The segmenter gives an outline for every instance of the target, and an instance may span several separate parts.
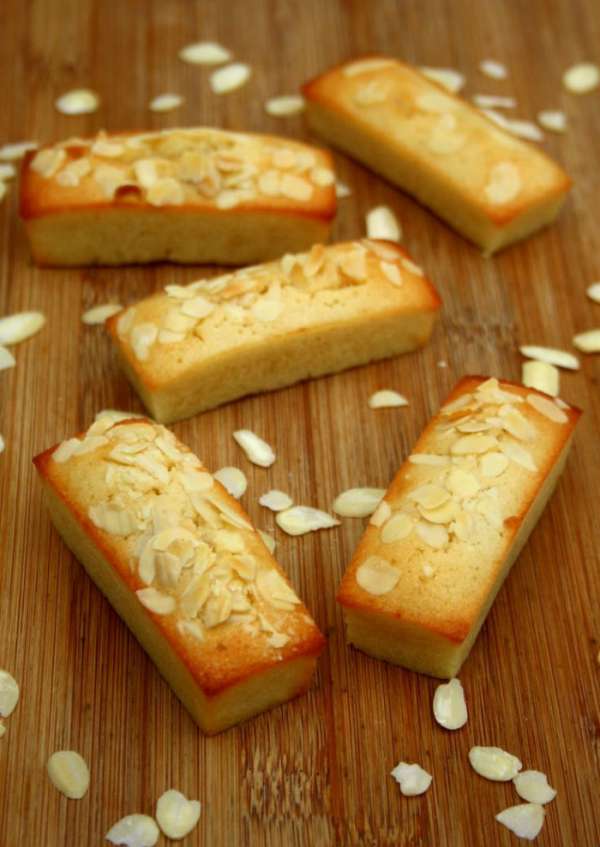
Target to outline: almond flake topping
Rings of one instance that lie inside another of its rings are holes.
[[[227,65],[213,72],[210,77],[210,85],[213,93],[218,94],[228,93],[241,87],[246,84],[251,75],[251,68],[246,64],[237,62]]]
[[[18,702],[20,693],[18,684],[12,675],[6,671],[0,669],[0,717],[5,718],[9,717],[14,710]]]
[[[537,119],[539,124],[546,130],[557,133],[564,133],[567,128],[567,121],[565,113],[563,111],[555,110],[545,110],[538,113]]]
[[[592,63],[584,62],[572,66],[563,74],[563,85],[569,92],[577,94],[585,94],[594,90],[600,86],[600,67]]]
[[[276,456],[270,445],[250,430],[238,430],[233,433],[234,439],[242,449],[250,461],[257,465],[265,468],[269,467],[275,462]]]
[[[352,77],[360,75],[364,73],[369,73],[383,69],[394,65],[394,60],[382,58],[372,58],[370,59],[364,59],[355,61],[345,65],[343,68],[343,74],[348,77]]]
[[[159,839],[160,833],[159,829],[153,818],[146,815],[138,814],[133,814],[125,817],[118,821],[106,834],[105,838],[113,844],[125,847],[154,847]]]
[[[472,100],[478,108],[500,108],[511,109],[516,107],[516,100],[512,97],[492,95],[475,95]]]
[[[75,89],[64,94],[55,101],[55,106],[58,111],[66,115],[83,115],[93,113],[98,109],[100,102],[98,95],[93,91],[86,89]]]
[[[450,460],[448,456],[433,454],[419,453],[409,455],[408,459],[411,463],[416,465],[439,466],[444,466],[449,464]]]
[[[518,168],[511,162],[506,161],[497,163],[492,167],[489,176],[489,180],[484,189],[484,192],[489,202],[495,205],[500,205],[508,202],[514,199],[518,194],[521,189],[522,183],[521,177]]]
[[[574,336],[573,343],[576,348],[586,353],[596,353],[600,352],[600,329],[593,329]]]
[[[479,66],[480,69],[483,74],[491,78],[499,80],[507,78],[508,74],[506,67],[500,62],[493,60],[483,60]]]
[[[396,286],[401,286],[403,283],[402,275],[397,264],[383,261],[380,262],[380,268],[390,283]]]
[[[8,180],[13,179],[16,175],[16,169],[13,164],[9,163],[4,164],[0,164],[0,181]]]
[[[17,161],[23,157],[29,151],[37,149],[39,143],[31,141],[26,141],[24,142],[19,142],[3,145],[0,149],[0,161]]]
[[[449,537],[447,529],[443,526],[434,524],[424,521],[420,521],[415,525],[415,530],[420,539],[426,544],[434,549],[440,549],[446,546],[449,541]]]
[[[600,304],[600,282],[595,282],[590,285],[586,290],[587,296],[593,301]]]
[[[400,572],[384,559],[377,556],[370,556],[357,568],[355,578],[359,586],[368,593],[375,596],[380,596],[388,593],[393,590],[400,578]]]
[[[401,257],[400,261],[402,266],[410,273],[417,276],[423,277],[424,273],[421,267],[406,257]]]
[[[502,824],[519,837],[528,840],[534,840],[539,834],[543,826],[545,815],[544,807],[538,804],[528,803],[510,807],[499,813],[494,817],[498,822]]]
[[[152,587],[147,588],[136,591],[137,596],[142,605],[150,611],[158,615],[163,615],[172,614],[176,608],[176,602],[175,598]]]
[[[442,86],[452,93],[457,93],[464,87],[466,80],[463,74],[453,69],[422,67],[419,69],[424,76]]]
[[[557,791],[549,785],[547,776],[542,772],[535,770],[527,770],[519,773],[513,779],[514,786],[519,796],[528,802],[543,805],[552,801],[556,797]]]
[[[273,511],[278,512],[288,509],[293,505],[293,501],[291,497],[283,491],[272,489],[259,497],[259,504]]]
[[[385,389],[376,392],[369,397],[368,404],[370,408],[374,409],[400,407],[409,405],[407,399],[401,394],[393,390]]]
[[[405,796],[417,796],[426,792],[432,784],[432,776],[419,765],[400,762],[391,772],[391,776],[397,781],[400,786],[401,793]]]
[[[265,546],[272,555],[275,552],[276,542],[273,536],[266,532],[261,530],[257,530]]]
[[[567,423],[569,419],[565,412],[561,409],[552,401],[548,398],[535,394],[528,394],[526,400],[529,405],[545,417],[554,422],[561,424]]]
[[[50,178],[60,169],[67,159],[67,155],[64,149],[43,149],[36,153],[30,164],[31,169],[45,178]]]
[[[14,367],[16,363],[15,359],[11,352],[4,346],[0,345],[0,371]]]
[[[231,59],[232,55],[228,49],[217,43],[213,42],[197,42],[181,48],[178,54],[180,59],[185,62],[190,64],[211,65],[223,64]]]
[[[369,524],[380,528],[390,517],[392,513],[389,504],[384,500],[382,500],[373,513],[370,519]]]
[[[53,753],[48,760],[47,767],[48,776],[55,787],[69,799],[80,799],[86,794],[89,787],[90,775],[87,764],[80,754],[74,751],[65,750]]]
[[[446,683],[439,685],[436,689],[433,700],[433,711],[436,722],[448,730],[455,730],[464,726],[467,722],[468,716],[463,687],[459,679],[455,678]]]
[[[371,239],[378,239],[399,242],[402,237],[401,228],[392,210],[386,206],[379,206],[372,209],[367,213],[366,220],[367,236]]]
[[[184,99],[181,95],[173,93],[165,93],[155,97],[150,101],[149,108],[151,111],[158,112],[168,112],[177,108],[183,104]]]
[[[476,772],[485,778],[494,781],[510,781],[522,770],[522,763],[518,758],[497,747],[491,747],[473,746],[469,752],[468,756],[471,765]]]
[[[390,517],[384,524],[381,529],[379,535],[380,541],[384,544],[390,544],[401,540],[409,536],[413,529],[414,525],[413,519],[403,512],[397,512]]]
[[[300,95],[280,95],[282,96],[272,97],[265,102],[265,111],[270,115],[276,117],[284,117],[298,114],[304,110],[305,106],[304,98]]]
[[[298,505],[278,512],[276,516],[276,521],[279,527],[285,531],[288,535],[302,535],[312,531],[334,527],[340,524],[338,520],[326,512],[315,508],[302,505]]]
[[[236,467],[223,467],[213,474],[214,478],[223,485],[230,495],[238,499],[244,494],[247,488],[247,479],[242,470]]]
[[[534,360],[523,362],[522,369],[522,382],[524,386],[536,389],[544,393],[554,397],[558,395],[560,378],[558,369],[553,365],[545,362]]]
[[[385,489],[375,488],[353,488],[342,492],[335,500],[333,506],[333,511],[337,514],[344,517],[366,517],[372,515],[385,494]]]
[[[497,452],[489,452],[481,457],[480,462],[480,470],[483,477],[492,478],[499,476],[505,471],[508,466],[508,459],[503,453]]]
[[[189,800],[180,792],[174,789],[170,789],[162,794],[157,803],[156,812],[156,819],[163,833],[169,838],[175,840],[182,839],[192,831],[197,824],[200,816],[201,808],[200,802],[196,800]]]
[[[89,325],[98,325],[102,324],[110,317],[116,314],[122,310],[122,306],[119,304],[109,303],[106,304],[95,306],[83,313],[82,318],[82,323]]]
[[[580,366],[578,358],[569,352],[558,349],[531,345],[523,345],[518,348],[522,355],[529,358],[545,362],[560,367],[572,370],[578,370]]]
[[[0,319],[0,344],[11,345],[17,344],[31,337],[41,330],[46,322],[45,316],[39,312],[32,311],[17,313]]]

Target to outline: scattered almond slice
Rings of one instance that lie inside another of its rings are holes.
[[[90,773],[87,764],[80,754],[74,751],[65,750],[53,753],[48,760],[47,769],[49,777],[54,786],[69,799],[81,799],[88,791],[90,780]]]
[[[0,345],[0,371],[14,367],[16,363],[15,359],[11,352],[4,346]]]
[[[18,702],[20,693],[18,684],[12,675],[6,671],[0,669],[0,717],[5,718],[9,717],[15,709]]]
[[[552,801],[556,797],[557,791],[549,785],[546,774],[536,770],[523,771],[513,778],[513,782],[518,795],[529,803],[544,805]]]
[[[110,409],[105,409],[99,411],[95,416],[95,422],[103,418],[109,418],[114,423],[134,418],[142,418],[146,417],[144,414],[136,412],[132,412]]]
[[[41,330],[46,321],[45,316],[39,312],[32,311],[17,313],[0,319],[0,344],[13,345],[21,342],[29,338]]]
[[[436,722],[448,730],[455,730],[461,728],[467,723],[468,715],[463,686],[458,678],[454,678],[447,683],[439,685],[436,689],[433,700],[433,711]]]
[[[509,132],[524,139],[534,141],[542,141],[544,137],[538,126],[532,122],[520,119],[510,119],[499,113],[493,109],[481,109],[482,113],[499,126]]]
[[[579,94],[587,94],[600,86],[600,67],[594,63],[585,62],[576,64],[567,69],[563,75],[562,81],[565,89],[572,93]]]
[[[485,778],[494,781],[509,781],[513,779],[522,768],[522,764],[518,758],[497,747],[491,747],[473,746],[469,752],[468,756],[471,765],[476,772]]]
[[[576,356],[568,352],[559,349],[532,345],[523,345],[518,348],[523,356],[570,370],[578,370],[580,366],[580,362]]]
[[[236,467],[228,466],[216,471],[213,475],[225,488],[231,496],[236,499],[240,499],[247,489],[247,479],[242,470]]]
[[[273,554],[276,548],[276,542],[274,537],[268,533],[262,530],[257,530],[264,544],[271,554]]]
[[[401,793],[405,796],[416,796],[425,793],[429,788],[432,782],[432,776],[419,765],[400,762],[391,772],[391,776],[397,781],[400,786]]]
[[[39,146],[37,142],[29,141],[6,144],[0,147],[0,161],[16,161],[22,158],[28,151],[36,149]]]
[[[488,108],[492,109],[496,108],[511,109],[516,107],[516,100],[512,97],[492,95],[474,95],[473,101],[478,108]]]
[[[573,339],[574,346],[581,351],[587,353],[596,353],[600,352],[600,329],[594,329],[576,335]]]
[[[170,789],[162,794],[157,803],[156,812],[156,819],[163,833],[169,838],[175,840],[182,839],[194,829],[198,822],[201,810],[201,803],[196,800],[189,800],[180,792],[174,789]]]
[[[393,390],[385,389],[376,392],[369,397],[368,402],[369,407],[373,409],[401,407],[409,405],[407,399],[401,394]]]
[[[375,488],[352,488],[341,493],[335,500],[333,506],[333,511],[337,514],[344,517],[367,517],[374,513],[385,494],[385,489]]]
[[[118,821],[108,832],[105,837],[107,840],[116,845],[124,845],[124,847],[154,847],[158,840],[160,833],[159,829],[153,818],[146,815],[138,814],[133,814],[125,817]]]
[[[420,67],[420,72],[429,79],[437,83],[453,93],[457,93],[465,86],[465,76],[461,73],[453,69],[425,67]]]
[[[4,452],[5,448],[5,441],[2,435],[0,433],[0,453]]]
[[[185,46],[179,50],[178,56],[183,61],[190,64],[207,65],[213,65],[222,64],[229,61],[232,55],[228,49],[217,43],[213,42],[197,42]]]
[[[65,93],[55,101],[55,106],[58,111],[66,115],[81,115],[90,114],[94,112],[98,109],[100,102],[98,95],[93,91],[86,89],[76,89]]]
[[[522,368],[522,384],[527,387],[534,388],[556,398],[559,392],[559,381],[560,379],[559,370],[553,365],[543,361],[530,360],[523,363]]]
[[[600,282],[593,282],[586,290],[587,296],[596,303],[600,303]]]
[[[268,99],[265,103],[265,111],[270,115],[276,117],[284,117],[298,114],[304,110],[305,106],[304,98],[300,95],[281,95]]]
[[[96,306],[83,313],[82,318],[82,323],[89,325],[99,325],[104,323],[108,318],[122,310],[122,306],[119,304],[109,303]]]
[[[12,179],[16,176],[16,169],[12,163],[0,163],[0,181],[4,181]]]
[[[324,511],[309,506],[298,505],[277,513],[276,518],[277,525],[288,534],[293,536],[305,534],[309,532],[333,527],[341,524],[338,520]]]
[[[261,467],[269,467],[275,462],[276,456],[271,446],[266,442],[250,430],[238,430],[233,433],[234,439],[242,449],[251,462]]]
[[[514,806],[508,808],[496,815],[495,819],[506,827],[512,832],[519,837],[528,840],[534,840],[539,834],[544,823],[545,811],[542,805],[528,803]]]
[[[565,112],[558,110],[545,110],[539,112],[537,118],[538,123],[546,130],[557,133],[564,133],[567,128],[567,122]]]
[[[293,504],[292,498],[284,492],[276,489],[272,489],[259,497],[259,504],[275,512],[283,511],[290,508]]]
[[[149,104],[149,110],[156,112],[169,112],[183,105],[184,99],[181,95],[174,93],[164,93],[153,98]]]
[[[335,193],[337,199],[342,199],[351,195],[352,193],[350,187],[345,183],[339,180],[335,184]]]
[[[485,75],[490,78],[498,80],[505,79],[509,76],[506,67],[500,62],[493,60],[484,60],[480,62],[479,67],[480,71]]]
[[[247,82],[251,75],[251,69],[247,64],[241,63],[232,63],[215,71],[211,74],[210,81],[211,90],[216,94],[221,94],[228,93],[241,87]]]
[[[399,242],[402,237],[402,233],[400,225],[392,210],[388,207],[384,205],[372,208],[366,215],[366,225],[368,238],[385,240]]]

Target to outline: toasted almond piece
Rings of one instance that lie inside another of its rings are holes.
[[[259,504],[275,512],[283,511],[290,508],[293,504],[292,498],[284,492],[276,489],[272,489],[259,497]]]
[[[125,847],[154,847],[158,840],[160,833],[159,829],[153,818],[146,815],[138,814],[133,814],[125,817],[118,821],[108,832],[105,837],[107,840],[116,845],[125,845]]]
[[[529,803],[512,806],[495,815],[495,819],[502,824],[519,837],[528,840],[534,840],[539,834],[543,826],[545,815],[545,811],[543,806],[536,804]]]
[[[55,787],[69,799],[81,799],[88,791],[90,780],[90,773],[86,762],[79,753],[69,750],[62,750],[52,754],[47,763],[48,776]]]
[[[247,82],[251,75],[251,68],[246,64],[237,62],[227,65],[213,72],[210,77],[210,82],[211,90],[216,94],[221,94],[228,93],[241,87]]]
[[[459,679],[455,678],[446,683],[439,685],[435,691],[433,701],[433,711],[436,722],[448,730],[455,730],[464,726],[469,718],[463,688]]]
[[[385,389],[376,392],[369,397],[368,402],[369,407],[373,409],[401,407],[409,405],[407,399],[401,394],[393,390]]]
[[[171,614],[175,611],[176,605],[175,598],[152,587],[136,590],[136,594],[141,604],[150,611],[158,615],[166,615]]]
[[[14,166],[10,163],[4,163],[0,165],[0,181],[3,181],[13,179],[16,175],[16,170]]]
[[[244,494],[247,488],[247,478],[241,469],[231,466],[226,466],[216,471],[213,475],[225,488],[231,496],[238,500]]]
[[[300,95],[295,94],[293,95],[282,95],[270,98],[265,103],[265,110],[269,115],[277,117],[284,117],[298,114],[304,110],[305,106],[304,98]]]
[[[13,345],[21,342],[29,338],[41,330],[46,322],[46,318],[41,312],[29,311],[14,314],[0,319],[0,344]]]
[[[337,199],[342,199],[351,195],[352,193],[350,187],[345,183],[338,179],[335,184],[335,193]]]
[[[238,430],[233,433],[234,439],[242,449],[250,461],[258,466],[266,468],[271,466],[275,461],[276,457],[275,453],[270,445],[250,430]]]
[[[385,493],[385,489],[375,488],[352,488],[341,493],[335,500],[333,506],[333,512],[344,517],[364,517],[372,515],[381,501]]]
[[[0,669],[0,717],[4,718],[9,717],[14,710],[18,702],[20,693],[18,684],[12,675],[6,671]]]
[[[0,345],[0,370],[8,369],[14,367],[16,363],[15,359],[11,352],[4,346]]]
[[[595,353],[600,352],[600,328],[587,331],[574,336],[573,341],[574,346],[581,351],[587,353]]]
[[[557,791],[549,785],[546,774],[536,770],[523,771],[513,778],[513,782],[516,790],[520,797],[530,803],[543,805],[552,801],[556,797]]]
[[[149,104],[149,110],[156,112],[166,112],[174,110],[183,104],[184,99],[181,95],[174,93],[164,93],[153,98]]]
[[[557,396],[559,392],[560,375],[558,369],[553,365],[545,362],[534,360],[523,362],[522,369],[522,382],[524,386],[534,388],[551,396]]]
[[[55,102],[55,106],[58,111],[66,115],[81,115],[93,113],[98,109],[100,102],[98,95],[93,91],[86,89],[74,89],[60,96]]]
[[[0,161],[16,161],[22,158],[26,152],[36,149],[39,146],[37,142],[29,141],[6,144],[0,147]]]
[[[399,242],[402,237],[402,233],[400,225],[393,211],[388,207],[384,205],[372,208],[366,215],[367,238]]]
[[[597,88],[600,84],[600,67],[594,63],[585,62],[576,64],[572,66],[564,72],[562,80],[564,86],[569,92],[577,94],[585,94],[590,92]]]
[[[572,354],[566,351],[558,349],[533,345],[522,345],[519,349],[523,356],[560,367],[572,370],[578,370],[580,366],[578,358]]]
[[[363,590],[374,596],[380,596],[388,593],[395,587],[399,580],[400,576],[399,570],[391,565],[387,560],[379,556],[370,556],[358,567],[355,577],[358,584]]]
[[[156,819],[163,833],[169,838],[175,840],[182,839],[194,829],[198,822],[201,810],[201,803],[196,800],[189,800],[180,792],[174,789],[170,789],[162,794],[157,803],[156,812]]]
[[[596,303],[600,303],[600,282],[593,282],[586,290],[587,296]]]
[[[420,795],[427,791],[432,783],[432,776],[419,765],[400,762],[391,772],[391,776],[397,781],[400,786],[401,793],[405,796],[415,796]]]
[[[110,303],[96,306],[83,313],[82,318],[82,323],[89,325],[99,325],[104,323],[108,318],[122,310],[122,306],[119,304]]]
[[[276,546],[276,542],[274,537],[268,533],[262,530],[257,530],[263,542],[271,554],[273,554],[275,550]]]
[[[498,108],[511,109],[516,107],[516,100],[512,97],[492,95],[474,95],[473,101],[478,108]]]
[[[508,73],[506,67],[501,63],[497,61],[488,59],[480,62],[479,68],[482,73],[490,78],[499,80],[508,78]]]
[[[437,83],[453,93],[458,93],[464,87],[466,80],[463,74],[453,69],[425,67],[420,67],[420,72],[429,79]]]
[[[209,65],[223,64],[231,59],[232,55],[228,49],[217,43],[213,42],[197,42],[185,46],[179,50],[178,56],[183,61],[190,64]]]
[[[476,772],[485,778],[494,781],[511,781],[522,768],[522,763],[518,758],[497,747],[491,747],[473,746],[469,752],[468,757],[471,765]]]
[[[310,532],[333,527],[341,524],[338,520],[324,511],[309,506],[298,505],[285,510],[279,511],[276,516],[277,525],[289,535],[301,535]]]
[[[538,113],[537,120],[540,125],[546,130],[557,133],[564,133],[567,128],[566,114],[562,111],[558,110],[543,110]]]

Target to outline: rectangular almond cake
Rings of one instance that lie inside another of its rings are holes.
[[[394,243],[363,240],[329,246],[315,245],[308,254],[283,256],[282,260],[184,286],[168,285],[164,291],[122,311],[107,322],[127,375],[153,417],[166,424],[246,395],[286,386],[303,379],[318,376],[412,350],[428,342],[441,300],[418,266]]]
[[[162,260],[184,263],[242,264],[275,258],[288,251],[299,251],[327,238],[336,205],[331,153],[288,138],[194,127],[143,133],[100,134],[91,139],[72,139],[29,153],[24,162],[21,183],[21,211],[35,261],[43,265],[65,266],[143,263]]]
[[[34,458],[35,465],[42,478],[51,517],[60,534],[156,664],[200,727],[207,733],[216,733],[306,691],[325,640],[241,507],[209,473],[194,454],[163,427],[145,420],[114,421],[113,416],[100,416],[81,438],[72,438]]]
[[[456,230],[490,253],[526,236],[556,219],[571,181],[564,171],[538,148],[520,139],[497,125],[480,111],[431,80],[409,65],[388,57],[372,57],[346,62],[309,82],[303,87],[309,125],[330,143],[346,152],[406,191],[435,212]]]
[[[370,655],[432,676],[450,678],[457,674],[472,646],[497,593],[553,491],[565,462],[580,411],[532,389],[483,377],[467,377],[460,381],[438,414],[430,421],[408,458],[398,472],[373,516],[341,583],[338,598],[343,607],[348,641]]]

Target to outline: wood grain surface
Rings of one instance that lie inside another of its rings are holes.
[[[279,559],[329,639],[310,694],[213,739],[203,737],[153,665],[50,526],[30,460],[36,452],[88,425],[99,408],[142,409],[120,371],[104,329],[81,324],[84,309],[112,300],[127,304],[169,283],[188,283],[209,269],[170,267],[46,270],[32,266],[18,212],[15,186],[0,208],[0,315],[34,307],[48,315],[45,330],[16,349],[17,368],[0,374],[0,430],[8,445],[0,458],[0,662],[21,684],[22,698],[0,743],[0,847],[76,847],[102,844],[107,829],[125,813],[153,813],[157,797],[172,786],[203,803],[200,825],[184,844],[217,847],[312,845],[426,845],[430,847],[511,845],[517,839],[493,819],[497,812],[520,801],[511,785],[486,782],[469,769],[467,753],[472,744],[500,745],[547,774],[558,793],[537,843],[544,847],[597,847],[600,842],[600,618],[599,495],[600,359],[584,356],[580,372],[562,374],[562,396],[585,410],[563,479],[499,596],[461,676],[471,709],[467,728],[450,735],[434,723],[430,708],[436,681],[372,660],[346,646],[334,592],[364,523],[346,519],[340,528],[295,539],[277,532]],[[430,415],[456,380],[469,371],[520,379],[519,342],[569,347],[574,332],[600,325],[600,308],[585,297],[585,287],[600,276],[600,92],[577,98],[560,87],[561,72],[576,60],[600,60],[600,13],[597,0],[370,0],[214,0],[3,0],[0,30],[0,142],[50,139],[107,130],[204,124],[308,137],[302,117],[271,119],[262,106],[268,96],[295,91],[304,80],[338,61],[365,52],[383,51],[415,63],[458,68],[467,74],[467,93],[512,94],[524,119],[545,108],[564,108],[570,129],[543,142],[574,178],[573,192],[556,226],[489,261],[409,198],[342,155],[335,155],[339,172],[353,194],[340,202],[333,238],[361,236],[367,209],[382,202],[394,208],[404,226],[404,243],[438,286],[445,308],[430,346],[415,354],[239,402],[173,427],[213,469],[228,464],[241,466],[250,479],[243,503],[259,526],[272,531],[274,522],[256,500],[269,486],[288,490],[297,502],[328,508],[339,491],[358,484],[385,487]],[[181,63],[177,49],[200,38],[219,40],[254,69],[247,87],[223,97],[210,94],[207,69]],[[91,765],[92,783],[86,799],[70,802],[51,786],[44,771],[48,755],[60,748],[78,749]],[[423,798],[403,798],[388,772],[399,760],[418,761],[435,775],[432,788]],[[249,465],[230,435],[239,426],[255,430],[276,447],[279,461],[268,471]],[[103,106],[91,117],[64,117],[52,107],[56,96],[78,85],[98,90]],[[407,409],[371,411],[365,401],[380,387],[398,388],[411,399]],[[167,90],[184,94],[185,105],[162,116],[147,111],[150,98]],[[484,57],[505,61],[510,77],[503,82],[486,79],[477,69]]]

